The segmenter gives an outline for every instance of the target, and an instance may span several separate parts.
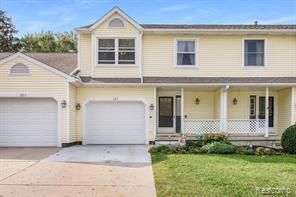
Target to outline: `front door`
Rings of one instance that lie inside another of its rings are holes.
[[[158,130],[162,132],[174,132],[175,128],[174,119],[174,97],[159,97],[158,104]]]
[[[269,98],[269,113],[268,117],[269,121],[269,127],[274,127],[274,98],[275,97],[271,96]],[[264,96],[260,96],[259,99],[259,111],[258,118],[261,119],[265,119],[265,98]]]

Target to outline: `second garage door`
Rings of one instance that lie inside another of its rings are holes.
[[[84,143],[87,144],[146,144],[145,125],[145,105],[141,102],[103,102],[93,101],[86,104],[85,115],[85,136]]]
[[[0,98],[0,146],[58,146],[58,128],[57,121],[58,123],[57,110],[57,104],[55,100],[48,98]]]

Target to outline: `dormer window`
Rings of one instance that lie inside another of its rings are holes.
[[[28,75],[30,73],[29,69],[26,65],[19,63],[14,65],[13,65],[10,70],[10,74],[15,75]]]
[[[117,18],[112,19],[109,23],[109,27],[124,27],[124,23],[122,22],[123,21]]]

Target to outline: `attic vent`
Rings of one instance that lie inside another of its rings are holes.
[[[19,63],[11,67],[10,74],[18,74],[16,75],[21,74],[19,75],[25,74],[29,74],[29,70],[27,66],[23,64]]]
[[[124,27],[124,23],[122,22],[123,21],[117,18],[112,19],[109,23],[109,27]]]

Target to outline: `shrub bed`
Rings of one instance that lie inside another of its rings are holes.
[[[163,145],[151,147],[149,151],[150,153],[171,154],[197,154],[201,153],[224,154],[232,154],[237,153],[235,154],[250,155],[277,155],[282,153],[277,150],[271,148],[263,147],[256,147],[238,146],[234,146],[227,138],[224,134],[205,134],[203,140],[191,141],[186,141],[186,145],[182,146],[178,145]]]

